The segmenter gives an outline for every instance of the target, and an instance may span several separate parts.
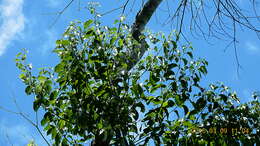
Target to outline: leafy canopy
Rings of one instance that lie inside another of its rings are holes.
[[[207,88],[203,88],[200,84],[201,78],[207,74],[207,61],[193,58],[193,48],[189,45],[180,46],[176,41],[173,33],[167,36],[161,33],[155,34],[147,31],[144,36],[149,45],[148,53],[132,68],[128,68],[132,61],[130,55],[129,48],[139,49],[138,42],[133,39],[130,32],[129,26],[120,21],[114,23],[121,23],[121,28],[103,26],[96,20],[88,20],[84,22],[72,22],[66,30],[62,39],[56,41],[56,47],[54,51],[60,58],[59,63],[53,68],[42,68],[35,76],[32,70],[32,65],[26,63],[26,52],[17,54],[16,65],[22,71],[20,77],[26,86],[25,92],[29,95],[35,95],[33,110],[38,111],[41,107],[44,112],[41,123],[47,133],[53,140],[54,144],[81,144],[90,140],[97,145],[107,144],[134,145],[145,145],[151,142],[158,144],[238,144],[239,141],[243,143],[259,143],[259,128],[260,118],[259,102],[256,96],[252,102],[245,104],[238,104],[238,98],[235,92],[230,91],[230,89],[222,84],[212,84]],[[222,128],[227,128],[228,132],[219,133]],[[237,133],[230,129],[237,128]]]

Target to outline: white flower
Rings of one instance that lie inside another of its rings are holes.
[[[121,73],[123,76],[125,74],[125,70],[122,70]]]
[[[31,71],[32,68],[32,64],[31,62],[28,66]]]
[[[125,20],[126,17],[125,16],[121,16],[120,19],[121,22]]]

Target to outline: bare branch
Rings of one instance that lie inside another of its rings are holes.
[[[57,13],[57,16],[54,21],[50,26],[50,28],[56,24],[58,20],[61,16],[66,10],[75,0],[71,0],[62,10]]]
[[[39,127],[38,122],[38,121],[37,119],[37,123],[35,123],[24,113],[23,113],[21,109],[17,103],[17,102],[14,96],[14,93],[12,93],[13,95],[13,101],[18,111],[18,112],[10,110],[1,106],[0,105],[0,110],[10,113],[15,114],[20,116],[28,122],[33,126],[35,127],[38,132],[44,140],[48,146],[52,146],[51,145],[43,134]]]

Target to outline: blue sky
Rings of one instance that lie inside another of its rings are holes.
[[[35,115],[32,111],[32,105],[33,97],[29,97],[24,94],[24,86],[18,78],[19,72],[15,65],[14,59],[16,54],[21,51],[21,48],[26,48],[29,50],[28,59],[32,64],[34,69],[46,66],[54,66],[58,60],[56,56],[51,52],[55,45],[55,41],[60,38],[62,33],[70,21],[77,19],[84,20],[90,18],[88,11],[82,7],[87,6],[87,0],[81,0],[80,5],[77,0],[69,9],[68,8],[53,26],[56,16],[56,12],[60,11],[70,0],[61,1],[55,0],[27,1],[22,0],[0,0],[0,92],[0,106],[14,111],[19,111],[14,103],[14,98],[20,108],[24,113],[28,114],[31,119],[35,121]],[[207,43],[202,39],[197,39],[190,37],[193,47],[196,48],[195,55],[199,57],[207,59],[209,63],[208,67],[209,71],[208,75],[204,78],[203,83],[205,85],[219,81],[223,82],[237,92],[243,102],[250,100],[250,94],[254,91],[260,91],[260,70],[259,66],[260,62],[260,43],[254,32],[246,30],[241,32],[239,29],[238,34],[239,44],[237,44],[239,60],[243,68],[239,70],[239,76],[238,78],[234,49],[231,47],[224,52],[227,43],[220,40],[210,39],[212,44]],[[40,145],[45,145],[33,126],[17,115],[0,110],[0,145],[24,145],[33,139]],[[154,16],[148,25],[151,30],[169,32],[171,28],[166,26],[162,26],[157,22]],[[114,0],[113,3],[107,1],[101,3],[99,10],[103,12],[119,6],[123,3],[118,0]],[[106,25],[110,25],[117,16],[118,18],[121,10],[107,15],[102,19]],[[127,22],[132,23],[137,11],[132,11],[136,13],[128,13]],[[137,10],[139,7],[135,5],[134,10]],[[241,6],[244,1],[240,0]],[[81,8],[79,11],[79,4]]]

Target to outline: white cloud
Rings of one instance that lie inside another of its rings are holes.
[[[0,6],[0,20],[2,20],[2,23],[0,27],[0,56],[5,52],[7,48],[11,41],[15,39],[16,35],[22,32],[25,26],[25,18],[22,11],[23,5],[23,0],[3,0]]]
[[[260,50],[259,46],[258,46],[251,42],[247,42],[245,45],[246,48],[250,54],[256,54],[260,52]]]

